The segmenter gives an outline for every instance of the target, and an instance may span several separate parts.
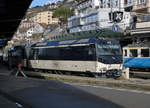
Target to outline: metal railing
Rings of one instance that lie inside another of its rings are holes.
[[[136,16],[138,17],[138,22],[150,22],[150,14],[143,14],[145,15],[141,14]]]

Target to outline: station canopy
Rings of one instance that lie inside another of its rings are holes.
[[[29,7],[30,3],[31,5],[32,0],[0,0],[0,44],[3,45],[6,43],[3,41],[7,41],[11,40],[11,39],[13,35],[16,31],[21,21],[25,15],[26,12]]]

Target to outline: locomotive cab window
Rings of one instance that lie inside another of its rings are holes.
[[[149,57],[149,49],[141,49],[141,57]]]
[[[97,55],[122,55],[120,45],[107,45],[103,44],[103,45],[98,44],[98,52],[99,54]]]
[[[95,51],[96,53],[95,49],[95,45],[90,45],[88,49],[87,48],[88,52],[88,55],[95,55]]]
[[[130,50],[130,57],[138,57],[138,50],[137,49],[134,49]]]

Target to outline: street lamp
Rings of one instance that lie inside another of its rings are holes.
[[[111,14],[111,18],[110,18],[112,22],[113,18],[113,11],[112,13],[113,9],[113,0],[110,1]]]

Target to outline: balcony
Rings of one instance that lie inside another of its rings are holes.
[[[85,25],[85,22],[81,20],[80,21],[80,25]]]
[[[143,34],[150,33],[150,14],[146,14],[148,15],[137,15],[137,17],[138,21],[136,25],[136,29],[133,29],[127,30],[127,33],[130,33],[131,35],[138,34]]]
[[[92,3],[91,1],[86,1],[88,2],[85,2],[81,4],[80,4],[76,7],[78,7],[78,10],[82,10],[82,9],[90,7]]]
[[[139,14],[141,15],[137,15],[138,22],[137,23],[137,27],[135,28],[149,28],[150,26],[150,14]]]
[[[137,29],[144,28],[150,28],[150,22],[140,22],[142,23],[137,23],[136,29],[137,27]]]
[[[148,5],[148,3],[146,1],[145,3],[137,4],[133,6],[133,11],[143,11],[141,12],[146,11],[147,11]]]

